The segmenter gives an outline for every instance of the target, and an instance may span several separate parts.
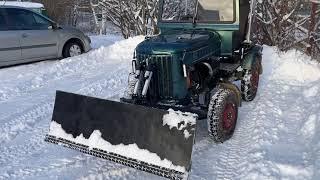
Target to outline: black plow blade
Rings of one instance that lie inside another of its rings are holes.
[[[67,147],[88,154],[115,162],[134,168],[161,176],[171,179],[186,179],[191,168],[191,162],[192,150],[194,142],[197,116],[190,113],[185,113],[169,110],[168,111],[141,106],[110,101],[58,91],[56,97],[52,121],[50,127],[50,131],[46,136],[45,141]]]

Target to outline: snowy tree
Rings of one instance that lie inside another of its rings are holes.
[[[320,56],[320,2],[318,1],[313,1],[313,3],[311,5],[311,12],[310,19],[309,30],[308,35],[309,45],[307,49],[307,53],[320,61],[319,54]]]
[[[278,46],[282,50],[286,50],[292,47],[296,42],[296,36],[297,24],[295,23],[297,19],[296,13],[299,8],[301,4],[301,0],[264,0],[262,1],[258,1],[257,8],[257,32],[260,36],[258,38],[261,43]]]
[[[319,60],[320,50],[320,5],[319,1],[301,0],[261,0],[258,2],[257,15],[257,31],[256,33],[258,41],[262,44],[266,44],[271,45],[278,46],[280,50],[287,50],[291,48],[296,48],[301,50],[305,52],[315,58]]]
[[[134,35],[143,35],[152,34],[157,32],[157,24],[158,4],[158,0],[136,0],[132,1],[122,0],[91,0],[90,3],[94,13],[101,12],[102,16],[101,34],[104,34],[106,26],[105,25],[107,20],[111,21],[115,25],[120,29],[124,37],[127,38]]]
[[[191,15],[191,17],[193,16],[195,12],[196,0],[165,0],[164,3],[163,10],[162,19],[167,20],[181,20],[181,18],[186,17]]]
[[[87,11],[91,8],[87,0],[38,0],[34,0],[35,2],[39,2],[45,5],[47,11],[50,18],[51,18],[57,22],[66,25],[76,26],[77,24],[80,12]]]

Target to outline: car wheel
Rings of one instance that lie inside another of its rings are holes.
[[[82,54],[83,52],[83,50],[80,44],[76,42],[71,42],[67,44],[66,45],[63,52],[63,57],[65,58],[77,56]]]

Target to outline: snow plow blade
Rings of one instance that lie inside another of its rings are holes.
[[[167,111],[148,107],[116,102],[84,96],[58,91],[56,97],[53,115],[49,133],[46,136],[45,141],[66,147],[128,166],[164,177],[171,179],[183,179],[187,177],[191,167],[191,162],[192,150],[194,142],[197,116],[190,113],[184,113],[171,110]]]

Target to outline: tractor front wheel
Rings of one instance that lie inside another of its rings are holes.
[[[212,96],[211,101],[209,106],[208,115],[207,122],[208,120],[208,128],[209,134],[213,139],[214,141],[218,143],[222,143],[231,138],[234,132],[236,126],[238,115],[237,95],[231,90],[222,88],[219,87]]]

